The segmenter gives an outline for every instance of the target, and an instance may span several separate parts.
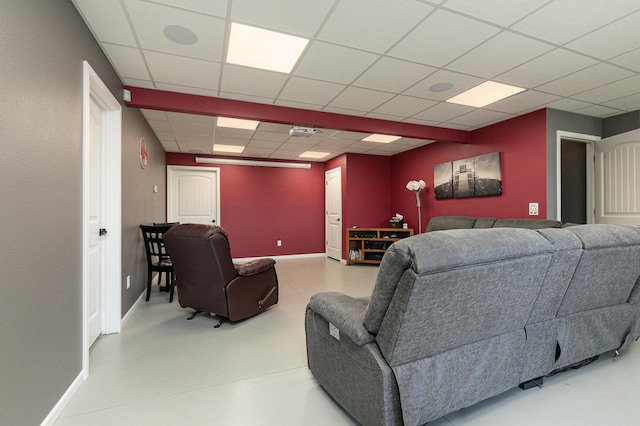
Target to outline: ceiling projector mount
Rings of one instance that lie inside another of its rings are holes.
[[[323,132],[312,127],[294,126],[290,129],[289,134],[290,136],[299,137],[309,137],[318,133],[322,133]]]

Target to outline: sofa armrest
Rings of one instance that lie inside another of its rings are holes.
[[[312,296],[307,307],[320,315],[339,330],[341,337],[346,336],[357,345],[362,346],[370,343],[375,340],[375,335],[371,334],[364,326],[364,313],[369,302],[369,298],[356,298],[337,292],[323,292]]]
[[[267,270],[274,266],[276,262],[270,258],[263,258],[261,259],[257,259],[246,263],[240,264],[235,265],[237,271],[240,276],[250,276],[258,274]]]

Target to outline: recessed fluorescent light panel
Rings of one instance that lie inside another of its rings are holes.
[[[239,119],[224,117],[217,117],[217,126],[220,127],[242,129],[255,130],[260,122],[259,121],[251,120]]]
[[[389,143],[397,140],[401,138],[401,136],[386,135],[380,134],[373,134],[361,140],[368,142],[385,143]]]
[[[292,36],[232,22],[227,57],[226,61],[229,63],[267,70],[285,73],[290,73],[308,43],[308,39]]]
[[[236,153],[242,153],[244,149],[244,146],[232,145],[214,144],[213,147],[213,151],[215,152]]]
[[[307,151],[298,156],[301,158],[309,158],[318,159],[323,158],[329,155],[331,153],[323,152]]]
[[[488,81],[477,86],[447,100],[446,102],[480,108],[526,90],[526,89],[518,87],[490,81]]]

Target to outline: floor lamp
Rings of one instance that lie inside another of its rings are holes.
[[[418,213],[418,233],[422,233],[421,209],[421,202],[419,194],[422,189],[426,188],[426,184],[424,180],[415,181],[417,180],[412,180],[407,183],[406,188],[415,193]]]

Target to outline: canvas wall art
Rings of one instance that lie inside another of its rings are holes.
[[[502,194],[502,184],[500,151],[469,158],[434,165],[434,194],[436,199],[457,198],[497,195]]]

